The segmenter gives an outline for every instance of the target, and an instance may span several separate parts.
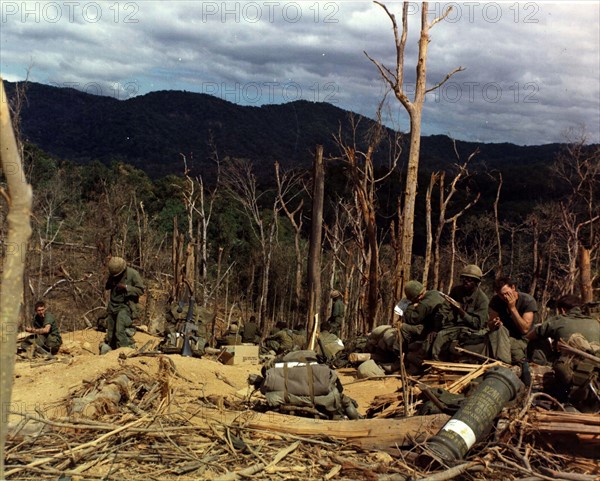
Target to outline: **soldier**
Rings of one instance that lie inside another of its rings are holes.
[[[223,345],[238,345],[242,344],[242,337],[239,331],[239,327],[237,323],[232,323],[229,328],[223,339]]]
[[[34,307],[35,313],[33,320],[33,327],[26,327],[25,331],[36,335],[34,341],[36,345],[52,354],[56,354],[62,344],[62,338],[55,318],[51,313],[47,311],[46,304],[42,301],[37,301]]]
[[[461,344],[468,343],[482,335],[485,331],[488,318],[488,312],[489,300],[486,294],[481,290],[480,285],[483,274],[478,266],[472,264],[464,267],[460,274],[461,284],[452,288],[449,295],[450,299],[445,302],[441,309],[443,326],[441,331],[437,335],[432,347],[432,358],[438,360],[440,356],[447,352],[452,341],[457,341]]]
[[[405,287],[405,295],[410,303],[403,313],[403,320],[400,330],[403,343],[410,350],[410,345],[418,341],[424,341],[422,349],[426,356],[429,351],[437,332],[441,329],[442,323],[442,315],[441,310],[444,300],[439,292],[434,290],[427,291],[421,283],[415,280],[410,280]]]
[[[128,267],[126,261],[120,257],[111,257],[108,263],[109,276],[106,282],[105,289],[110,291],[110,296],[107,308],[107,332],[104,343],[100,349],[102,354],[114,349],[122,347],[136,347],[133,338],[135,330],[132,326],[133,322],[139,315],[139,298],[144,292],[144,286],[141,276],[135,269]]]
[[[517,290],[515,282],[508,277],[500,277],[495,280],[494,285],[495,294],[490,301],[488,312],[488,326],[486,355],[509,364],[518,365],[521,369],[521,378],[526,385],[531,384],[531,378],[527,353],[527,340],[525,336],[530,330],[533,325],[537,310],[537,303],[531,295]]]
[[[275,331],[273,334],[266,338],[264,344],[266,348],[275,352],[275,354],[280,354],[288,352],[292,350],[294,346],[294,342],[292,330],[288,328],[284,321],[278,321],[274,329]]]
[[[566,295],[557,300],[556,307],[559,314],[538,325],[527,334],[527,338],[532,341],[544,338],[551,338],[556,346],[559,341],[575,346],[589,354],[596,355],[600,354],[600,324],[598,320],[584,314],[581,308],[582,302],[579,297],[572,295]],[[600,368],[590,360],[567,354],[558,354],[553,366],[556,381],[553,394],[563,402],[568,402],[585,411],[594,410],[600,405],[600,400],[598,396]]]
[[[253,314],[247,323],[244,324],[241,330],[242,342],[248,343],[259,344],[261,336],[256,322],[256,318]]]
[[[333,290],[330,294],[332,301],[332,306],[331,315],[328,321],[330,326],[330,332],[336,335],[336,336],[340,336],[344,314],[345,308],[342,294],[337,290]]]

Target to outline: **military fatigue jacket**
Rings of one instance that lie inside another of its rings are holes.
[[[260,334],[258,330],[258,325],[254,322],[247,322],[242,328],[241,333],[243,342],[248,343],[255,343],[260,338]]]
[[[442,325],[442,314],[440,311],[444,301],[439,292],[434,290],[430,290],[425,293],[422,299],[415,304],[410,304],[407,308],[403,316],[403,322],[410,325],[424,325],[424,333],[440,330]]]
[[[478,287],[473,293],[469,294],[463,285],[454,286],[449,295],[460,304],[465,313],[463,317],[452,308],[448,302],[444,302],[444,305],[441,310],[443,319],[443,328],[449,327],[460,326],[468,327],[477,331],[485,329],[488,319],[488,312],[489,300],[486,294]]]
[[[582,313],[581,308],[574,308],[564,315],[558,315],[535,327],[536,334],[541,338],[551,338],[555,341],[562,340],[566,343],[573,334],[578,333],[582,335],[591,343],[596,343],[600,344],[600,322],[596,319],[589,317]]]
[[[138,314],[138,306],[139,298],[144,292],[144,285],[141,277],[137,270],[127,267],[123,273],[117,276],[110,276],[106,283],[105,289],[110,291],[110,298],[107,308],[108,314],[113,314],[123,309],[129,308],[133,318]],[[119,284],[125,285],[126,289],[122,290],[116,289]]]

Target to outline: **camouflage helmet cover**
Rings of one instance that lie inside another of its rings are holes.
[[[470,265],[466,265],[461,272],[460,276],[463,277],[471,277],[476,279],[480,281],[483,276],[483,274],[481,270],[477,265],[471,264]]]
[[[408,299],[412,302],[416,300],[421,293],[425,291],[425,288],[421,282],[414,280],[410,280],[406,285],[404,289],[406,295]]]
[[[124,272],[127,266],[126,262],[123,258],[119,257],[111,257],[108,263],[108,271],[111,276],[116,276]]]

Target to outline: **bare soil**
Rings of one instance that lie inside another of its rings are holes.
[[[151,374],[158,372],[158,358],[154,356],[123,357],[132,354],[133,350],[126,348],[116,350],[102,356],[98,355],[98,347],[105,334],[95,330],[83,330],[63,334],[63,346],[55,358],[49,360],[37,358],[30,360],[19,360],[16,365],[11,410],[23,413],[44,413],[46,417],[54,418],[66,415],[60,408],[73,391],[80,388],[84,383],[90,383],[108,371],[116,369],[124,365],[136,366]],[[262,366],[257,364],[224,365],[213,356],[198,358],[169,355],[180,375],[173,378],[172,385],[175,389],[197,397],[220,396],[236,400],[236,394],[248,388],[247,377],[253,373],[259,374]],[[358,402],[359,412],[364,414],[374,398],[379,395],[396,391],[402,385],[395,377],[365,382],[355,379],[355,369],[340,369],[338,373],[346,394]],[[157,343],[160,339],[138,331],[134,337],[138,348],[148,342]]]

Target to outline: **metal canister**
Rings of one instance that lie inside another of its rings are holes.
[[[520,380],[510,368],[496,366],[487,372],[482,382],[456,413],[441,429],[437,434],[428,440],[426,452],[419,457],[418,464],[425,465],[435,461],[440,461],[451,464],[463,458],[470,448],[490,431],[494,420],[507,403],[513,400],[524,386]]]

